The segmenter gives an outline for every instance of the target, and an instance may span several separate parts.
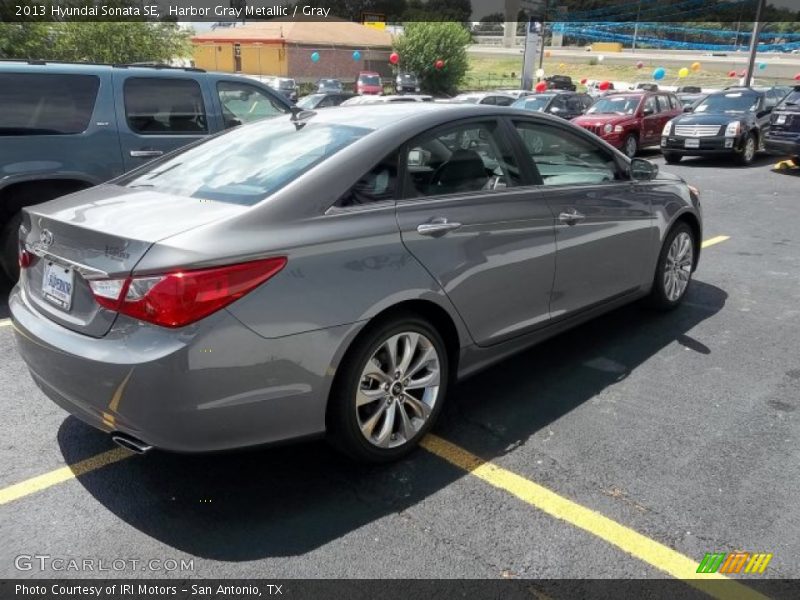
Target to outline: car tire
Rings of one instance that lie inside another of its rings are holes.
[[[682,160],[682,156],[679,154],[671,153],[667,152],[663,152],[663,156],[665,160],[668,164],[678,164]]]
[[[634,158],[638,154],[639,148],[639,144],[638,137],[634,134],[629,134],[625,139],[623,143],[623,151],[625,155],[629,158]]]
[[[21,222],[21,212],[17,211],[11,218],[2,229],[0,233],[0,265],[5,273],[12,282],[16,282],[19,277],[19,264],[18,260],[19,250],[19,242],[18,233]]]
[[[400,313],[369,326],[356,340],[337,371],[329,400],[326,422],[328,439],[338,449],[355,460],[363,462],[380,463],[394,461],[411,452],[433,424],[440,412],[446,396],[449,380],[449,366],[446,346],[441,336],[428,321],[412,313]],[[393,365],[389,350],[392,346],[396,357]],[[417,387],[428,380],[426,387]]]
[[[650,306],[662,310],[670,310],[679,306],[685,297],[691,283],[696,247],[695,233],[686,222],[678,222],[669,232],[660,252],[649,300]]]
[[[737,162],[741,165],[751,165],[758,149],[758,143],[756,138],[751,133],[747,133],[742,142],[742,152],[737,155]]]

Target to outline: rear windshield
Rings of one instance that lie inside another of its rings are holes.
[[[0,135],[62,135],[83,133],[88,127],[93,111],[99,87],[99,78],[90,75],[24,74],[0,73]]]
[[[172,156],[151,163],[150,167],[120,179],[116,183],[131,188],[145,188],[164,193],[251,206],[275,192],[302,174],[369,133],[371,129],[325,123],[297,125],[285,117],[277,117],[232,130]]]

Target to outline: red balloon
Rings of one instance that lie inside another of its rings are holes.
[[[728,73],[729,78],[730,77],[736,77],[736,72],[733,70]]]
[[[644,67],[644,63],[641,61],[640,61],[636,63],[637,70],[638,69],[640,69]]]
[[[794,76],[794,80],[800,81],[800,73],[799,73]]]
[[[603,91],[608,90],[610,86],[610,82],[608,81],[603,81],[598,84],[598,89],[602,90]]]
[[[547,88],[547,83],[543,81],[541,81],[536,84],[535,89],[536,92],[544,92]]]
[[[580,80],[580,84],[585,85],[587,83],[588,79],[587,78],[583,78]]]
[[[439,59],[435,61],[434,65],[436,69],[441,69],[444,67],[445,63],[442,59]]]
[[[400,58],[398,53],[394,52],[392,52],[389,57],[389,62],[394,65],[398,63]]]

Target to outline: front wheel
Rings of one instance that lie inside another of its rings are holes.
[[[663,309],[672,309],[678,306],[683,300],[689,287],[694,266],[695,238],[693,230],[687,223],[679,222],[669,233],[662,248],[659,258],[650,297],[650,304],[656,308]]]
[[[639,143],[637,137],[633,134],[629,134],[625,139],[623,145],[623,150],[625,154],[629,159],[635,157],[638,152],[639,148]]]
[[[738,162],[742,165],[750,165],[754,160],[757,150],[757,139],[751,134],[746,134],[745,138],[743,141],[743,148],[741,153],[737,157]]]
[[[449,375],[448,358],[444,342],[432,325],[422,318],[410,314],[399,316],[372,327],[349,351],[336,377],[328,408],[327,425],[330,441],[349,456],[365,462],[386,462],[398,459],[412,450],[433,424],[441,409],[446,394]]]

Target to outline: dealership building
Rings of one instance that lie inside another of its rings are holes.
[[[391,76],[391,67],[387,59],[391,53],[392,35],[384,29],[347,21],[282,21],[272,20],[218,28],[192,37],[195,67],[208,70],[258,75],[287,76],[303,81],[313,81],[325,77],[334,77],[349,81],[354,80],[358,72],[364,70],[376,71],[385,76]]]

